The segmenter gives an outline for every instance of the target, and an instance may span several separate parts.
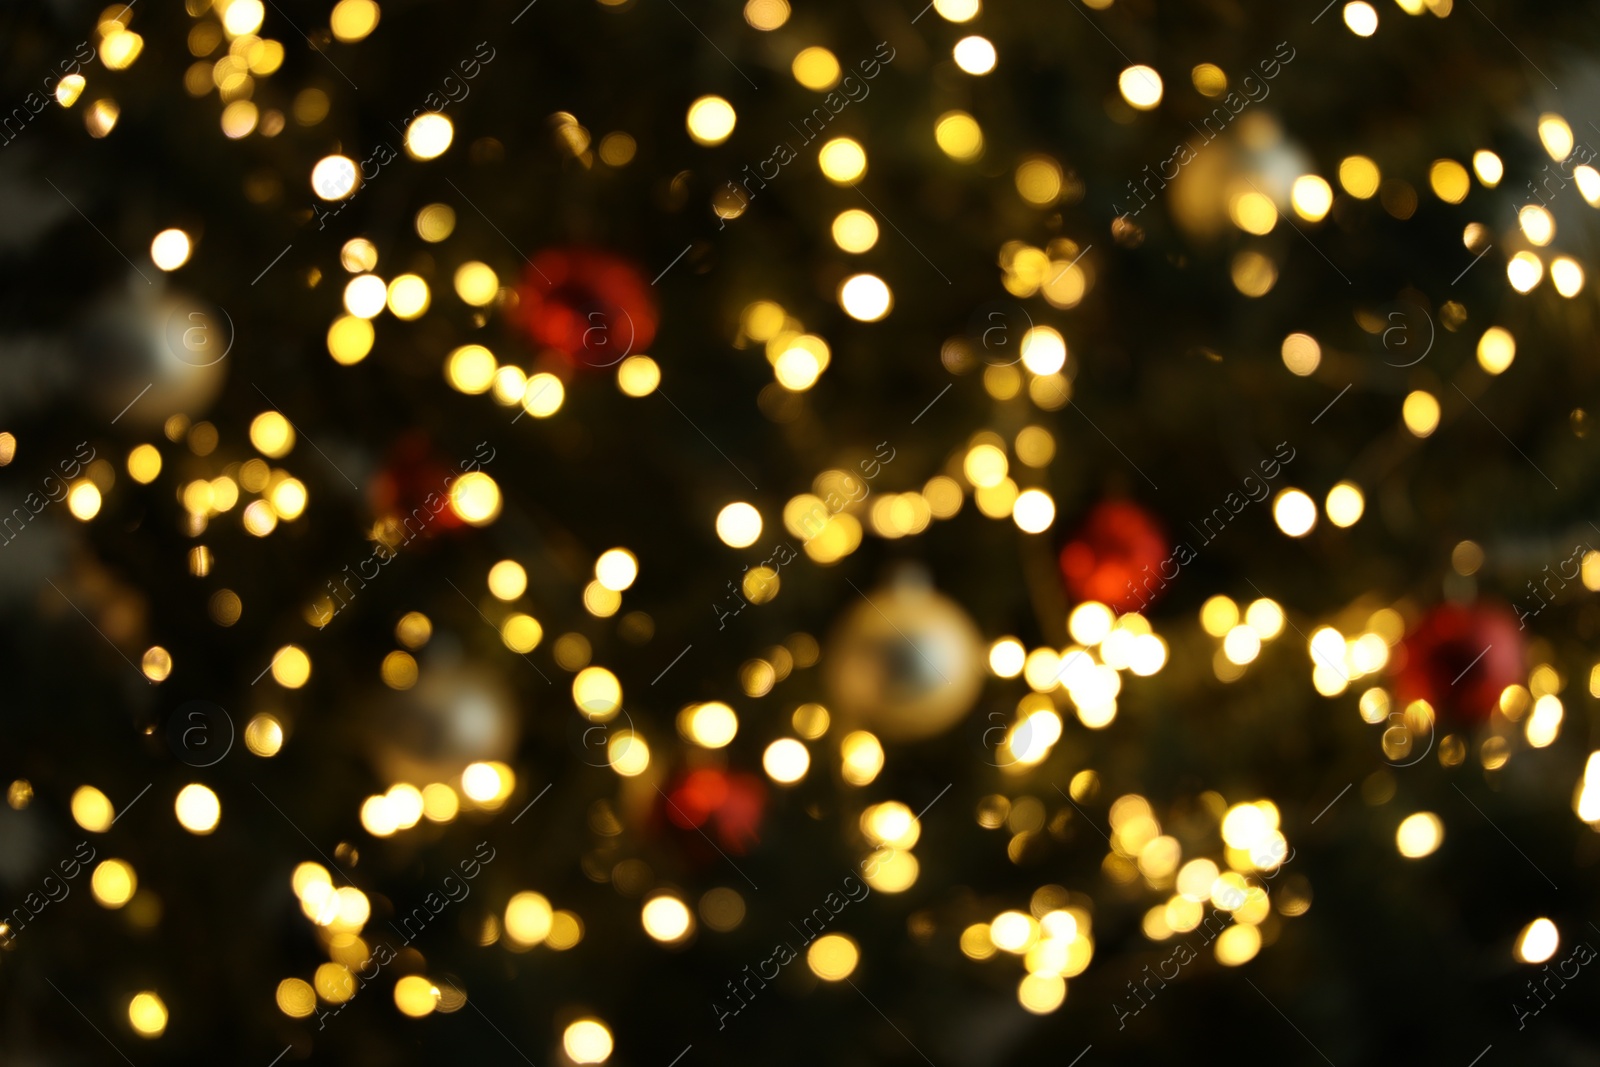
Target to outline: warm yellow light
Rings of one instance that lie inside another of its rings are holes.
[[[790,7],[786,0],[747,0],[744,9],[744,17],[753,28],[763,31],[771,31],[780,27],[789,19]]]
[[[160,231],[151,242],[150,255],[155,265],[163,271],[173,271],[184,265],[190,257],[192,248],[190,238],[183,230],[174,228]]]
[[[968,451],[963,463],[963,470],[968,480],[976,487],[987,488],[996,486],[1005,480],[1008,467],[1008,462],[1004,452],[995,445],[984,443],[975,446]]]
[[[625,777],[633,777],[643,773],[648,768],[650,760],[650,752],[647,744],[642,737],[632,730],[622,730],[612,735],[607,745],[607,755],[610,766],[618,774]]]
[[[454,287],[458,296],[467,304],[480,307],[489,305],[494,301],[499,289],[499,280],[493,269],[481,262],[470,261],[461,265],[454,274]]]
[[[1593,207],[1600,207],[1600,172],[1588,165],[1581,165],[1573,169],[1573,175],[1580,193],[1589,205]]]
[[[856,254],[863,253],[871,249],[879,238],[879,228],[873,216],[866,211],[852,208],[840,213],[832,222],[832,235],[835,242],[843,251]]]
[[[282,647],[273,658],[270,669],[275,681],[286,688],[295,689],[302,687],[308,681],[311,671],[311,661],[305,652],[296,645],[291,644]]]
[[[80,827],[91,832],[102,833],[110,829],[115,817],[112,805],[104,794],[93,786],[85,785],[75,790],[70,800],[70,806],[73,817]]]
[[[907,805],[897,801],[887,801],[870,806],[863,811],[859,821],[863,832],[875,845],[888,845],[898,849],[908,849],[914,846],[920,837],[920,823]]]
[[[1422,858],[1436,851],[1443,839],[1443,825],[1435,814],[1428,812],[1419,812],[1406,817],[1399,825],[1396,832],[1396,845],[1401,855],[1407,858]]]
[[[548,372],[541,372],[530,377],[525,385],[521,400],[524,411],[536,418],[546,418],[557,412],[564,402],[565,389],[560,379]]]
[[[1159,105],[1163,94],[1163,86],[1159,74],[1151,67],[1144,65],[1134,65],[1123,70],[1119,76],[1118,85],[1122,96],[1130,105],[1139,110],[1150,110]]]
[[[337,40],[344,43],[353,43],[362,40],[376,28],[380,14],[379,5],[371,0],[340,0],[330,14],[330,29]]]
[[[1216,595],[1209,598],[1202,604],[1200,616],[1201,625],[1205,632],[1214,637],[1222,637],[1238,623],[1240,616],[1237,606],[1231,598],[1221,595]]]
[[[473,471],[463,475],[453,483],[450,489],[450,505],[456,515],[471,526],[485,526],[498,517],[501,507],[501,495],[497,483],[483,471]]]
[[[663,894],[654,897],[645,903],[641,913],[641,920],[646,933],[656,941],[669,944],[684,941],[692,932],[692,915],[682,900],[669,894]]]
[[[718,145],[726,141],[733,131],[736,123],[736,114],[731,104],[720,96],[708,95],[699,98],[692,103],[688,111],[686,121],[689,134],[697,143],[708,146]]]
[[[1566,256],[1559,256],[1551,263],[1550,272],[1552,282],[1558,293],[1565,298],[1575,297],[1583,288],[1585,277],[1582,266],[1575,260]]]
[[[852,731],[841,740],[842,775],[849,784],[860,786],[873,782],[884,766],[884,751],[877,737],[868,731]]]
[[[787,785],[800,781],[809,770],[810,756],[804,744],[796,739],[785,738],[772,742],[763,753],[763,766],[769,776],[776,782]]]
[[[92,481],[83,480],[73,484],[68,493],[67,502],[70,513],[78,520],[87,522],[98,514],[102,503],[102,495]]]
[[[1053,500],[1048,493],[1037,489],[1030,489],[1019,494],[1012,507],[1012,517],[1017,526],[1025,533],[1041,533],[1049,529],[1055,518],[1056,510]]]
[[[487,348],[475,343],[455,348],[447,358],[445,369],[447,379],[455,389],[469,395],[477,395],[487,391],[492,384],[498,367],[496,359]]]
[[[1574,145],[1574,137],[1570,126],[1559,114],[1545,113],[1540,116],[1538,123],[1538,132],[1541,142],[1552,159],[1558,163],[1564,161],[1572,152]]]
[[[654,392],[661,380],[660,366],[651,358],[645,355],[632,355],[622,361],[617,370],[617,386],[624,394],[633,397],[642,397]]]
[[[282,414],[276,411],[267,411],[256,416],[249,426],[249,435],[252,445],[264,455],[270,458],[279,458],[287,454],[294,446],[295,436],[292,426]]]
[[[988,660],[991,671],[999,677],[1006,678],[1014,678],[1021,674],[1024,666],[1026,653],[1023,644],[1014,638],[1007,637],[996,641],[991,647]]]
[[[1282,344],[1281,353],[1284,364],[1290,371],[1298,376],[1308,376],[1315,372],[1320,363],[1321,355],[1320,346],[1310,335],[1303,333],[1294,333],[1287,336]]]
[[[60,105],[65,108],[71,108],[81,94],[86,84],[86,79],[80,74],[73,74],[62,78],[55,91],[55,98]],[[209,82],[209,73],[207,77]]]
[[[841,74],[840,64],[832,52],[820,46],[813,46],[804,49],[795,56],[791,69],[796,81],[806,88],[818,91],[825,91],[832,88],[839,82]]]
[[[1228,661],[1236,665],[1243,666],[1253,661],[1259,654],[1261,643],[1260,635],[1249,625],[1241,625],[1235,627],[1224,636],[1223,652]]]
[[[388,288],[380,277],[372,274],[365,274],[352,279],[345,287],[343,299],[346,310],[353,316],[363,319],[371,319],[380,313],[386,305],[388,297]]]
[[[738,719],[733,709],[720,701],[688,706],[679,716],[680,732],[693,742],[705,748],[716,749],[724,747],[734,739],[738,730]]]
[[[1261,946],[1261,934],[1255,925],[1236,924],[1228,927],[1217,937],[1214,950],[1217,961],[1224,966],[1238,966],[1249,961],[1258,953]]]
[[[98,903],[109,909],[120,909],[132,898],[137,886],[136,874],[131,865],[119,859],[109,859],[96,866],[91,877],[91,890]]]
[[[493,565],[488,572],[487,582],[490,592],[497,598],[504,601],[514,600],[522,595],[527,585],[527,577],[525,569],[515,561],[509,559],[500,561]]]
[[[527,946],[538,944],[548,936],[552,927],[553,911],[547,898],[537,892],[525,891],[516,894],[510,899],[506,907],[504,925],[506,934],[516,945]]]
[[[1554,955],[1560,944],[1560,937],[1558,929],[1550,919],[1541,917],[1530,922],[1519,934],[1514,951],[1515,957],[1521,962],[1534,965],[1542,964]]]
[[[1488,328],[1480,338],[1477,348],[1477,359],[1481,367],[1490,374],[1497,375],[1505,371],[1513,362],[1516,350],[1515,339],[1509,331],[1499,326],[1493,326]]]
[[[313,1014],[317,1009],[316,992],[310,984],[302,979],[290,977],[281,981],[276,989],[275,1000],[280,1011],[292,1018],[304,1018]]]
[[[1362,516],[1364,509],[1364,497],[1359,487],[1351,482],[1345,481],[1337,484],[1329,491],[1325,503],[1325,507],[1330,521],[1336,526],[1343,528],[1354,525]]]
[[[878,322],[887,315],[892,306],[892,294],[886,283],[875,275],[867,273],[852,275],[842,283],[838,292],[839,304],[851,317],[864,322]]]
[[[970,21],[981,12],[981,0],[934,0],[933,5],[936,12],[943,18],[953,23],[962,23]]]
[[[426,978],[419,975],[407,975],[397,980],[393,993],[395,1005],[404,1015],[414,1018],[425,1017],[437,1009],[440,997],[439,990]]]
[[[611,1033],[604,1023],[596,1019],[587,1018],[575,1021],[566,1028],[563,1035],[563,1048],[574,1063],[581,1064],[603,1063],[610,1057],[613,1047],[613,1039]]]
[[[1496,187],[1502,179],[1504,172],[1503,162],[1497,154],[1488,150],[1479,150],[1474,153],[1472,160],[1473,168],[1480,182],[1487,187],[1492,188]]]
[[[1319,221],[1326,216],[1332,204],[1333,194],[1332,188],[1326,180],[1316,174],[1307,174],[1296,178],[1291,188],[1291,202],[1296,212],[1305,220],[1314,222]]]
[[[760,537],[763,524],[760,514],[754,506],[744,502],[736,502],[723,507],[716,516],[715,527],[717,535],[722,542],[731,547],[744,548],[752,544]]]
[[[1555,233],[1555,225],[1553,217],[1548,210],[1539,205],[1530,204],[1523,207],[1518,214],[1519,224],[1524,234],[1531,243],[1541,247],[1549,244]]]
[[[1358,36],[1369,37],[1376,31],[1378,23],[1377,10],[1363,0],[1354,0],[1346,4],[1343,10],[1344,21],[1349,29]]]
[[[358,170],[353,160],[341,155],[330,155],[320,160],[313,168],[311,174],[311,184],[314,191],[321,199],[332,201],[348,197],[355,189],[358,177]],[[235,7],[242,0],[235,0]]]
[[[144,653],[141,662],[141,668],[146,677],[155,682],[164,681],[170,674],[174,662],[169,652],[161,646],[153,646]]]
[[[162,465],[160,451],[150,444],[140,444],[130,451],[127,462],[127,466],[130,477],[141,484],[148,484],[159,475]]]
[[[1057,974],[1027,974],[1019,983],[1017,991],[1018,1002],[1027,1011],[1037,1016],[1051,1013],[1058,1009],[1066,998],[1067,989],[1065,980]]]
[[[867,168],[867,161],[864,149],[858,142],[849,138],[835,138],[825,143],[818,152],[818,164],[825,177],[836,184],[843,185],[853,184],[863,176]]]
[[[413,274],[402,274],[393,279],[387,287],[386,299],[388,308],[397,317],[403,320],[413,320],[424,314],[431,302],[429,287],[420,276]]]
[[[962,162],[970,162],[983,155],[984,141],[981,127],[971,115],[961,111],[951,111],[943,114],[935,122],[935,140],[942,151],[953,159]]]
[[[1108,606],[1097,601],[1087,601],[1078,605],[1070,614],[1068,620],[1068,630],[1073,640],[1079,644],[1090,646],[1100,643],[1109,635],[1115,620],[1114,614]]]
[[[128,1018],[136,1033],[145,1038],[158,1038],[164,1033],[168,1020],[168,1011],[161,998],[154,991],[143,991],[132,997],[128,1006]],[[244,0],[235,0],[235,7]]]
[[[230,0],[221,12],[223,27],[231,37],[239,37],[256,33],[261,27],[264,18],[265,10],[261,0]]]
[[[811,388],[820,377],[821,365],[814,353],[805,347],[795,345],[786,349],[773,364],[774,377],[784,388],[794,392],[802,392]]]
[[[841,934],[825,934],[812,943],[807,952],[807,963],[814,974],[826,981],[842,981],[855,971],[860,956],[859,950],[853,939]]]
[[[220,819],[220,801],[214,792],[206,786],[192,782],[179,791],[175,801],[175,813],[180,824],[191,833],[204,836],[211,833],[216,827]]]
[[[327,348],[334,361],[342,365],[353,365],[364,359],[371,351],[375,338],[375,332],[370,322],[366,319],[344,314],[334,321],[327,332]]]
[[[1310,533],[1316,523],[1317,507],[1313,500],[1305,493],[1297,489],[1285,489],[1276,496],[1273,507],[1274,519],[1281,531],[1292,537],[1302,537]]]
[[[1358,155],[1352,155],[1340,162],[1339,177],[1340,183],[1347,193],[1359,199],[1368,199],[1377,192],[1381,176],[1378,166],[1369,158]]]
[[[1275,227],[1278,216],[1276,207],[1270,198],[1259,192],[1253,190],[1234,197],[1229,204],[1230,217],[1241,230],[1258,236],[1267,234]]]
[[[613,548],[605,552],[597,559],[594,569],[595,578],[606,588],[619,592],[630,588],[638,574],[638,565],[636,557],[625,548]]]
[[[1407,428],[1415,437],[1424,438],[1430,435],[1437,429],[1441,414],[1441,409],[1437,399],[1425,390],[1416,390],[1407,395],[1402,406],[1402,417]]]
[[[1516,291],[1523,293],[1529,292],[1539,284],[1543,277],[1544,265],[1537,255],[1530,251],[1525,250],[1517,253],[1507,262],[1507,274],[1509,282]]]
[[[1439,159],[1431,165],[1429,177],[1432,190],[1443,201],[1453,204],[1459,204],[1465,199],[1470,189],[1470,178],[1465,167],[1452,159]]]
[[[1058,373],[1064,367],[1067,357],[1067,348],[1063,337],[1056,329],[1046,326],[1035,326],[1024,333],[1019,348],[1020,357],[1025,368],[1035,375],[1048,375]]]
[[[974,75],[986,75],[994,69],[997,61],[996,49],[989,40],[981,36],[974,35],[963,38],[956,43],[953,50],[953,57],[958,67],[966,73]]]
[[[453,124],[445,115],[435,112],[427,112],[413,120],[405,132],[405,149],[414,159],[427,160],[437,158],[448,149],[453,139]]]
[[[275,755],[281,750],[285,737],[282,725],[275,717],[267,713],[258,713],[249,720],[244,731],[244,738],[247,748],[251,753],[260,757],[267,758]]]

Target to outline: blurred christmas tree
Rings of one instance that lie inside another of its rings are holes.
[[[1269,1047],[1295,1063],[1600,1063],[1589,1013],[1600,775],[1594,744],[1600,543],[1590,428],[1600,89],[1594,2],[1166,6],[1135,0],[980,6],[724,4],[197,0],[94,8],[63,1],[5,10],[0,137],[0,574],[9,688],[0,763],[0,1043],[8,1063],[1063,1063],[1219,1062]]]

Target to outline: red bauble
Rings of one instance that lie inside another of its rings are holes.
[[[766,802],[766,787],[760,778],[751,774],[701,768],[690,771],[680,777],[667,792],[662,808],[665,816],[674,825],[685,830],[709,832],[722,849],[741,855],[759,841],[759,829]]]
[[[1130,502],[1110,501],[1096,505],[1076,534],[1060,553],[1060,566],[1067,589],[1075,599],[1101,601],[1120,613],[1147,605],[1166,584],[1159,570],[1170,554],[1166,535],[1153,516],[1143,508]]]
[[[419,531],[429,537],[439,531],[464,526],[463,520],[448,506],[449,488],[461,470],[437,459],[426,436],[419,433],[410,433],[400,438],[392,447],[388,458],[371,485],[369,496],[375,512],[381,518],[391,518],[398,522],[412,521],[407,529],[413,536]]]
[[[1469,724],[1485,720],[1496,707],[1502,690],[1521,681],[1525,646],[1514,614],[1501,603],[1482,602],[1468,606],[1446,603],[1432,609],[1413,633],[1404,640],[1396,668],[1396,695],[1403,706],[1414,699],[1426,700],[1443,719]]]
[[[534,256],[520,292],[522,324],[536,345],[560,351],[572,364],[601,368],[613,366],[629,354],[642,352],[653,342],[658,314],[648,285],[632,263],[603,251],[569,249],[545,249]]]

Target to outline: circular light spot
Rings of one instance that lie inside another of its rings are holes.
[[[340,0],[330,14],[330,28],[336,39],[344,43],[358,42],[370,34],[378,24],[380,12],[379,5],[371,0]]]
[[[386,305],[388,297],[388,288],[380,277],[372,274],[365,274],[352,279],[346,286],[343,297],[345,308],[351,315],[363,319],[371,319],[380,313]]]
[[[715,528],[719,539],[730,547],[743,548],[753,544],[760,536],[763,524],[760,514],[754,506],[744,502],[736,502],[723,507],[715,519]]]
[[[1337,527],[1345,528],[1354,525],[1362,516],[1364,509],[1364,497],[1359,487],[1352,482],[1344,481],[1337,484],[1329,491],[1325,503],[1325,507],[1330,521]]]
[[[192,248],[190,238],[183,230],[174,228],[160,231],[151,242],[150,252],[152,260],[157,267],[164,271],[176,270],[189,260]]]
[[[692,103],[687,114],[687,126],[689,134],[697,143],[708,146],[718,145],[726,141],[735,128],[736,114],[731,104],[720,96],[708,95],[699,98]]]
[[[892,306],[892,294],[886,283],[876,275],[864,273],[850,276],[840,286],[838,297],[840,305],[851,317],[864,322],[876,322],[885,317]]]
[[[818,163],[825,177],[836,184],[843,185],[852,184],[864,175],[867,168],[866,153],[859,143],[849,138],[836,138],[825,143],[818,152]]]
[[[386,300],[389,310],[399,318],[408,321],[420,317],[429,307],[431,299],[429,289],[426,283],[420,276],[413,274],[402,274],[393,279],[387,287]]]
[[[311,175],[311,184],[314,191],[321,199],[332,201],[348,197],[355,189],[358,176],[356,164],[350,158],[340,155],[331,155],[320,160],[313,168]],[[246,0],[235,0],[230,10]]]
[[[869,250],[878,242],[879,228],[872,215],[862,209],[849,209],[837,215],[832,224],[832,236],[839,248],[845,252],[859,254]]]
[[[515,561],[509,559],[500,561],[493,565],[488,572],[487,582],[490,592],[497,598],[504,601],[510,601],[520,597],[527,587],[527,577],[525,569]]]
[[[454,277],[454,287],[457,294],[464,302],[472,306],[482,307],[491,304],[496,297],[499,287],[499,280],[493,269],[481,262],[470,261],[461,265],[456,271]]]
[[[809,769],[810,757],[808,751],[802,742],[791,738],[785,738],[772,742],[763,753],[763,767],[773,780],[781,784],[793,784],[803,779]]]
[[[971,162],[983,154],[984,142],[981,127],[971,115],[961,111],[951,111],[943,114],[935,122],[935,141],[945,154],[960,162]]]
[[[1376,10],[1363,0],[1354,0],[1344,6],[1343,15],[1345,23],[1352,32],[1361,37],[1369,37],[1376,31],[1378,23],[1378,15]]]
[[[1542,964],[1553,956],[1560,944],[1560,936],[1557,927],[1547,918],[1540,917],[1534,920],[1525,927],[1518,936],[1515,949],[1515,957],[1522,962],[1535,965]]]
[[[1333,196],[1332,188],[1327,181],[1318,175],[1308,174],[1296,178],[1291,189],[1291,202],[1297,214],[1308,221],[1319,221],[1325,217],[1331,207]]]
[[[1030,489],[1021,493],[1013,504],[1012,517],[1017,526],[1026,533],[1040,533],[1050,528],[1054,521],[1056,510],[1054,503],[1049,494],[1041,490]]]
[[[635,355],[627,357],[617,368],[617,386],[624,394],[633,397],[644,397],[655,391],[661,380],[660,366],[647,355]]]
[[[1537,255],[1530,251],[1525,250],[1517,253],[1508,261],[1507,268],[1508,281],[1519,294],[1529,292],[1539,284],[1543,277],[1544,268],[1542,262]]]
[[[1441,415],[1440,403],[1433,395],[1423,390],[1417,390],[1407,395],[1402,406],[1402,417],[1407,428],[1415,437],[1424,438],[1432,434],[1438,427]]]
[[[1123,70],[1119,76],[1118,83],[1121,94],[1130,105],[1139,110],[1150,110],[1159,105],[1163,94],[1162,80],[1154,69],[1145,65],[1134,65]]]
[[[375,330],[367,319],[344,314],[334,321],[327,332],[327,348],[334,361],[342,365],[352,365],[361,361],[371,352],[375,338]]]
[[[440,997],[439,991],[427,978],[417,975],[408,975],[398,979],[393,992],[394,1002],[399,1010],[408,1017],[417,1018],[425,1017],[437,1009]]]
[[[305,652],[297,646],[290,644],[282,647],[273,658],[270,669],[275,681],[286,688],[295,689],[302,687],[308,681],[311,671],[311,661]]]
[[[645,904],[641,913],[641,920],[647,934],[656,941],[670,944],[684,941],[692,931],[692,915],[681,899],[671,895],[664,894],[653,897]]]
[[[853,939],[841,934],[827,934],[813,942],[807,952],[807,963],[811,970],[820,978],[826,981],[842,981],[854,972],[859,961],[860,951]]]
[[[91,889],[98,903],[109,909],[121,908],[131,899],[137,886],[137,879],[133,868],[123,860],[109,859],[96,866],[91,877]]]
[[[430,160],[442,155],[449,147],[453,139],[453,125],[447,117],[437,112],[428,112],[414,119],[406,130],[405,145],[408,152],[413,158],[420,160]]]
[[[501,495],[497,483],[481,470],[464,474],[452,484],[450,491],[450,505],[456,515],[471,526],[483,526],[493,522],[498,516],[501,506]]]
[[[637,577],[639,568],[636,557],[625,548],[615,548],[606,551],[597,559],[594,569],[595,576],[602,586],[613,591],[623,591],[631,587]]]
[[[1420,812],[1409,816],[1400,823],[1396,833],[1396,844],[1401,855],[1407,858],[1422,858],[1436,851],[1443,839],[1443,825],[1435,814],[1428,812]]]
[[[1320,346],[1310,335],[1303,333],[1294,333],[1286,336],[1281,349],[1282,359],[1286,367],[1297,376],[1308,376],[1315,372],[1320,363],[1321,355]]]
[[[575,1021],[566,1028],[563,1035],[563,1047],[567,1055],[577,1064],[603,1063],[610,1057],[613,1047],[613,1039],[611,1033],[604,1023],[596,1019],[586,1018]]]
[[[993,70],[997,61],[996,50],[990,41],[981,36],[974,35],[963,38],[956,43],[953,50],[953,57],[958,67],[966,73],[974,75],[985,75]]]
[[[1317,510],[1315,502],[1305,493],[1297,489],[1285,489],[1276,496],[1273,507],[1274,520],[1282,532],[1292,537],[1302,537],[1310,533],[1316,524]]]
[[[178,793],[175,803],[175,811],[179,822],[186,830],[197,835],[208,835],[215,829],[220,819],[220,802],[215,793],[204,785],[193,783],[186,786]]]
[[[131,998],[128,1007],[128,1018],[133,1028],[141,1037],[150,1038],[160,1037],[165,1031],[168,1020],[168,1012],[162,1000],[154,991],[143,991]],[[247,0],[235,0],[234,8]]]
[[[819,46],[805,48],[794,57],[791,70],[796,81],[806,88],[817,91],[825,91],[834,87],[839,82],[841,74],[840,64],[832,52]]]

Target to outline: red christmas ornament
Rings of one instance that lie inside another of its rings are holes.
[[[436,459],[426,435],[411,433],[400,438],[392,447],[387,461],[372,483],[369,494],[376,515],[402,523],[411,520],[406,532],[431,536],[439,531],[464,526],[463,520],[449,507],[449,488],[462,471]],[[477,469],[470,461],[461,469]]]
[[[1073,540],[1061,550],[1060,566],[1067,589],[1077,600],[1097,600],[1120,612],[1143,607],[1156,598],[1173,575],[1162,575],[1159,568],[1170,558],[1166,533],[1144,508],[1130,502],[1108,501],[1095,506]]]
[[[545,249],[534,256],[520,292],[522,323],[535,344],[560,351],[572,364],[603,368],[613,366],[631,353],[642,352],[653,342],[658,316],[649,286],[631,263],[607,252],[581,249]]]
[[[1402,706],[1416,699],[1426,700],[1442,718],[1468,724],[1484,721],[1496,707],[1502,690],[1520,681],[1525,647],[1513,613],[1501,603],[1482,602],[1469,606],[1447,603],[1435,607],[1403,644],[1396,668],[1396,694]]]
[[[703,768],[687,772],[667,791],[663,812],[672,824],[684,830],[703,830],[709,822],[713,835],[721,847],[736,854],[742,854],[759,841],[759,827],[765,808],[766,786],[756,775]]]

